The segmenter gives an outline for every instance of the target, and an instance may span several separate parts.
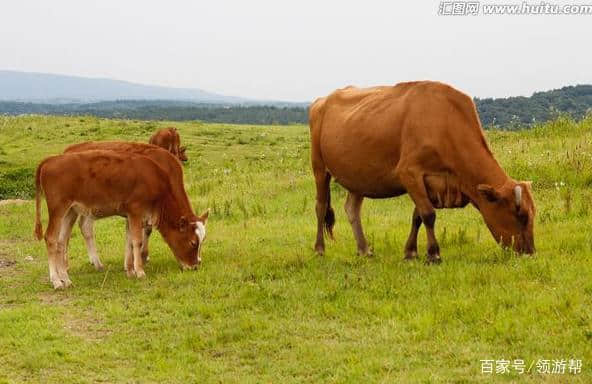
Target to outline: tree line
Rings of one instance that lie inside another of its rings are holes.
[[[283,125],[292,124],[308,124],[308,107],[304,104],[288,103],[272,105],[201,104],[179,101],[118,100],[90,103],[43,104],[7,101],[0,101],[0,114],[16,115],[23,114],[72,115],[91,115],[99,117],[144,120],[171,120],[175,121],[198,120],[205,122],[212,122],[238,124],[258,124],[262,125],[273,124]],[[566,114],[578,120],[592,112],[592,85],[577,85],[549,91],[535,93],[529,97],[519,97],[474,99],[483,125],[486,129],[491,128],[512,130],[527,127],[534,123],[548,121],[560,114]]]

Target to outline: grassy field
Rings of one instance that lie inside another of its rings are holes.
[[[30,198],[33,170],[43,157],[60,152],[69,144],[87,140],[119,139],[145,141],[158,128],[175,124],[189,149],[185,175],[186,187],[196,211],[212,207],[201,270],[182,272],[158,233],[154,233],[146,280],[128,279],[123,271],[124,219],[105,219],[96,224],[97,246],[107,271],[97,273],[89,263],[80,232],[75,228],[69,251],[72,289],[54,292],[48,280],[46,244],[33,240],[34,203],[0,205],[0,382],[178,382],[269,383],[304,382],[559,382],[592,383],[592,118],[577,123],[563,118],[521,133],[489,132],[487,136],[495,155],[511,177],[532,181],[538,213],[535,228],[536,256],[522,257],[501,249],[492,238],[477,211],[472,208],[439,211],[436,226],[444,263],[435,266],[403,261],[403,247],[409,231],[412,207],[409,197],[364,201],[363,224],[376,256],[359,258],[343,206],[345,193],[338,185],[331,186],[337,219],[335,242],[328,241],[326,256],[316,256],[312,250],[315,235],[314,186],[310,170],[308,128],[304,126],[239,126],[208,124],[104,120],[91,117],[0,117],[0,198]],[[481,359],[524,359],[529,374],[481,374]],[[578,374],[540,374],[533,365],[540,359],[581,359],[582,371]],[[425,236],[422,228],[419,244],[421,256],[425,254]]]

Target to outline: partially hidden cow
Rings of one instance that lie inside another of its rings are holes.
[[[149,140],[149,144],[152,144],[163,148],[170,152],[180,160],[184,162],[188,160],[186,154],[186,147],[180,145],[180,137],[177,129],[173,127],[168,127],[170,128],[165,128],[158,131],[151,136]]]
[[[412,259],[417,258],[417,233],[423,222],[427,233],[427,262],[440,262],[440,252],[434,229],[437,208],[460,208],[470,203],[478,209],[496,241],[521,253],[533,253],[535,249],[533,232],[535,209],[529,182],[516,181],[507,176],[494,157],[486,142],[474,102],[469,96],[443,83],[428,81],[420,81],[364,89],[349,87],[337,90],[328,96],[318,99],[311,105],[309,114],[312,166],[316,184],[317,233],[315,248],[318,253],[324,253],[324,230],[331,238],[335,217],[330,202],[330,181],[332,177],[348,191],[345,207],[360,254],[371,253],[362,229],[360,214],[363,198],[387,198],[408,193],[415,204],[410,235],[405,247],[405,258]]]
[[[170,179],[164,170],[149,158],[141,155],[111,151],[93,150],[48,157],[39,164],[36,173],[36,203],[35,234],[38,239],[45,238],[48,253],[50,281],[55,289],[67,287],[72,284],[68,274],[67,247],[73,225],[79,215],[100,218],[118,215],[126,217],[129,224],[129,238],[125,254],[125,266],[128,276],[145,277],[141,252],[144,234],[143,227],[148,220],[157,228],[183,268],[195,269],[201,262],[200,250],[205,238],[205,229],[208,213],[198,217],[176,198]],[[41,199],[44,194],[47,203],[49,220],[44,236],[41,222]]]
[[[128,153],[132,153],[146,156],[155,162],[169,175],[175,196],[185,209],[191,210],[192,209],[184,187],[183,176],[183,169],[178,159],[165,149],[154,145],[136,142],[108,141],[90,141],[71,145],[65,149],[64,153],[80,152],[90,150],[110,150]],[[102,270],[103,267],[95,247],[93,225],[94,221],[91,216],[80,215],[79,225],[87,246],[89,258],[90,262],[94,265],[97,270]],[[144,262],[148,261],[148,248],[149,238],[152,228],[148,221],[145,225],[145,241],[143,241],[142,258]]]

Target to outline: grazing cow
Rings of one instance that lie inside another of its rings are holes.
[[[182,202],[183,208],[191,210],[190,202],[184,188],[183,177],[183,171],[178,159],[165,149],[154,145],[144,143],[112,141],[108,142],[95,142],[91,141],[72,145],[65,149],[64,153],[80,152],[90,150],[112,150],[121,152],[132,153],[146,156],[155,162],[169,175],[177,201]],[[102,270],[103,266],[99,258],[94,244],[93,225],[92,217],[82,215],[80,220],[79,225],[87,246],[90,262],[95,266],[97,270]],[[143,241],[142,258],[144,262],[148,262],[148,248],[149,238],[152,228],[148,222],[145,228],[145,241]]]
[[[174,155],[180,160],[184,162],[188,160],[186,156],[186,147],[180,146],[180,137],[177,130],[173,127],[168,127],[170,128],[165,128],[158,131],[149,139],[149,143],[163,148],[170,152]]]
[[[408,193],[415,204],[410,235],[405,248],[405,257],[409,259],[417,258],[417,233],[422,223],[426,226],[428,245],[428,262],[440,262],[440,253],[434,230],[436,217],[435,208],[459,208],[471,203],[479,210],[495,240],[505,246],[512,246],[518,253],[531,253],[535,252],[533,232],[535,209],[529,183],[516,181],[508,177],[496,161],[485,140],[475,105],[469,96],[445,84],[429,81],[420,81],[363,89],[347,87],[315,101],[310,108],[311,157],[317,192],[316,197],[317,233],[315,248],[318,253],[324,253],[324,229],[331,238],[334,221],[334,212],[331,206],[329,184],[332,177],[348,190],[345,209],[353,230],[359,254],[370,253],[362,228],[360,214],[363,198],[388,198]]]
[[[55,289],[67,287],[71,284],[67,269],[67,246],[73,224],[78,216],[91,216],[95,219],[117,215],[127,217],[129,235],[125,255],[125,266],[128,276],[145,277],[141,255],[144,223],[151,222],[156,226],[183,268],[195,269],[201,262],[200,252],[205,236],[205,228],[208,212],[198,217],[180,201],[176,197],[169,177],[163,169],[147,157],[135,154],[110,151],[93,150],[75,153],[70,153],[49,157],[42,161],[36,172],[36,202],[35,235],[40,240],[43,236],[40,212],[41,196],[45,195],[49,216],[48,226],[44,236],[48,252],[50,279]]]

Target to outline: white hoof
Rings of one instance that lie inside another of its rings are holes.
[[[56,279],[52,281],[53,287],[56,290],[62,289],[66,288],[66,287],[63,281],[59,279]]]

